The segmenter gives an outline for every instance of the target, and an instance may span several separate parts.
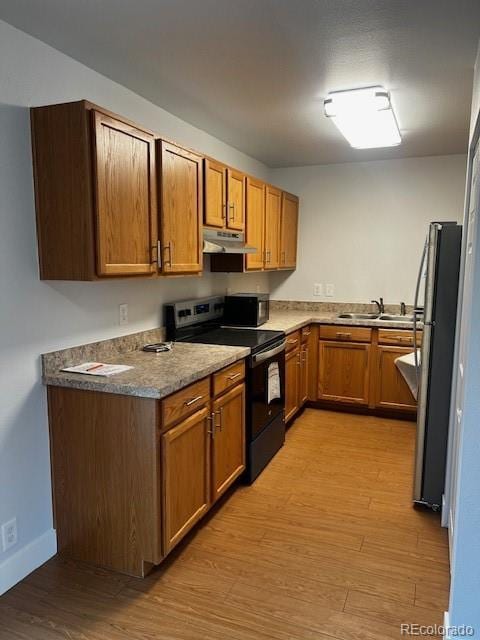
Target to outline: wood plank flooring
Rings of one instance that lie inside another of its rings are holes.
[[[269,640],[386,640],[400,638],[400,623],[442,624],[448,596],[449,580],[447,536],[436,514],[411,508],[411,490],[415,425],[406,422],[307,409],[288,430],[286,445],[252,487],[239,487],[230,493],[204,522],[144,581],[54,558],[0,598],[0,640]]]

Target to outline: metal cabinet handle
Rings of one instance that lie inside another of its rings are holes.
[[[299,339],[288,339],[287,342],[289,344],[297,344],[298,340]]]
[[[298,354],[297,355],[297,366],[301,366],[301,357],[300,353]]]
[[[213,411],[211,414],[206,416],[206,420],[207,422],[211,422],[211,428],[207,429],[207,430],[209,434],[212,438],[212,440],[214,440],[215,434],[215,415]]]
[[[347,333],[337,332],[336,335],[337,338],[343,339],[347,339],[351,338],[352,334],[351,333]]]
[[[236,373],[230,376],[228,376],[228,378],[229,380],[233,380],[237,378],[243,374],[240,373]]]
[[[192,405],[202,399],[203,399],[204,395],[200,395],[184,403],[187,407]]]
[[[229,203],[229,209],[233,210],[232,211],[232,215],[228,217],[230,221],[234,221],[235,219],[235,202],[231,202],[233,203]]]
[[[157,241],[157,244],[151,246],[150,249],[151,260],[151,264],[158,264],[159,252],[158,254],[159,248],[159,241]],[[156,258],[155,256],[155,252],[157,252]]]
[[[282,250],[281,253],[281,263],[284,264],[285,264],[286,260],[286,254],[285,250]]]
[[[172,266],[173,246],[173,242],[169,240],[168,244],[163,247],[164,252],[168,251],[169,255],[168,261],[165,257],[164,263],[164,267],[165,266],[167,265]]]
[[[222,216],[221,216],[223,220],[226,220],[227,218],[227,204],[225,201],[222,205]]]
[[[214,419],[213,422],[213,428],[215,429],[219,429],[220,433],[223,429],[223,407],[220,407],[220,409],[213,412]],[[219,423],[215,425],[215,415],[219,415]]]

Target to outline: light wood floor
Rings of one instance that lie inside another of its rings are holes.
[[[447,537],[435,514],[413,510],[410,502],[414,435],[413,423],[308,409],[289,429],[286,445],[253,486],[236,489],[163,565],[142,581],[54,558],[0,599],[0,640],[55,640],[65,638],[77,640],[270,640],[382,640],[401,637],[399,623],[442,624],[447,602],[449,579]]]

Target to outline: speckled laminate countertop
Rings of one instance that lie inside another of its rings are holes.
[[[357,326],[398,329],[412,329],[414,324],[410,321],[389,321],[370,319],[352,319],[338,318],[338,312],[324,312],[289,310],[272,310],[270,314],[270,318],[268,322],[262,325],[259,329],[268,329],[282,331],[289,333],[308,325],[312,323],[329,324],[347,326]],[[421,323],[417,323],[421,327]]]
[[[164,340],[164,329],[159,328],[54,352],[43,355],[43,384],[110,393],[160,399],[249,355],[249,348],[215,345],[191,344],[182,342],[176,343],[171,351],[157,354],[140,351],[141,344]],[[268,322],[257,328],[275,330],[290,333],[312,323],[404,329],[412,329],[412,323],[404,321],[397,322],[361,319],[339,319],[338,312],[294,309],[272,309]],[[88,361],[96,361],[134,366],[132,370],[110,377],[94,376],[62,372],[63,367],[79,364]]]
[[[117,394],[160,399],[249,355],[250,348],[184,343],[175,343],[171,351],[159,353],[149,353],[138,350],[112,355],[102,360],[102,362],[134,366],[134,368],[123,373],[108,377],[77,374],[50,369],[44,370],[43,384]]]

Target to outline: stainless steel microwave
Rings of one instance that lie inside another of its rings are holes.
[[[237,293],[239,294],[228,295],[225,297],[224,316],[224,323],[233,326],[238,326],[255,327],[264,324],[269,318],[269,294],[261,293]]]

